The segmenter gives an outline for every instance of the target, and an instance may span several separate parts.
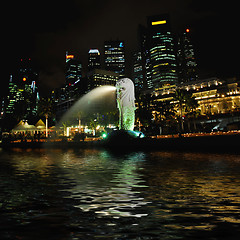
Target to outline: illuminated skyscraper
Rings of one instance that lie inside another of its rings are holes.
[[[88,53],[88,71],[94,70],[95,69],[99,69],[101,64],[100,63],[100,53],[98,49],[90,49]]]
[[[196,79],[198,78],[197,71],[197,65],[195,57],[194,50],[193,46],[191,42],[190,29],[186,29],[185,32],[178,37],[177,49],[178,67],[179,82],[181,83],[198,80]]]
[[[143,54],[139,51],[134,54],[134,62],[133,75],[133,79],[135,87],[136,92],[140,93],[143,89],[144,81],[144,65],[142,55]]]
[[[65,92],[63,95],[63,99],[61,100],[67,100],[65,99],[73,98],[76,94],[76,89],[77,91],[76,84],[77,84],[81,81],[82,77],[82,63],[73,55],[68,54],[68,51],[66,54],[66,81]]]
[[[5,103],[5,114],[6,118],[10,121],[15,119],[19,120],[20,119],[30,120],[37,116],[37,106],[39,98],[38,88],[37,84],[38,76],[37,72],[34,69],[31,59],[21,59],[19,66],[17,70],[14,74],[10,76],[8,92]]]
[[[22,91],[18,91],[18,87],[16,83],[13,82],[13,77],[11,74],[10,76],[8,90],[7,100],[5,108],[5,113],[8,115],[12,115],[14,113],[15,107],[16,102],[20,100],[22,97]]]
[[[110,85],[115,86],[119,78],[119,74],[115,72],[106,70],[99,69],[95,69],[91,71],[89,71],[87,76],[89,85],[88,88],[88,90],[91,90],[97,87],[105,85]]]
[[[152,80],[151,67],[150,57],[149,50],[149,43],[148,39],[149,39],[148,29],[145,27],[141,25],[139,25],[138,30],[139,52],[141,53],[142,68],[143,82],[143,90],[149,90],[153,88]]]
[[[105,41],[104,44],[104,58],[105,66],[106,70],[114,71],[120,75],[120,77],[125,75],[125,43],[122,41]]]
[[[67,53],[66,54],[66,84],[70,86],[75,84],[77,81],[81,79],[82,75],[82,65],[80,61],[73,56],[75,55],[71,55]]]
[[[176,84],[178,80],[177,73],[176,55],[175,52],[174,39],[171,30],[169,15],[165,14],[164,15],[152,16],[147,18],[148,34],[148,40],[147,38],[148,44],[149,52],[151,67],[151,79],[154,89],[158,89],[165,85],[172,85]]]

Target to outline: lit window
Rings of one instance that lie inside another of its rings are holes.
[[[152,22],[153,27],[155,25],[159,25],[166,24],[166,20],[160,20],[162,21],[158,21]]]

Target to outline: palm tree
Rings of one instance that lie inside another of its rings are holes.
[[[155,104],[156,116],[159,121],[162,122],[162,121],[171,119],[175,114],[175,112],[173,104],[171,104],[171,101],[167,100],[169,101],[163,101],[159,102],[159,101]]]
[[[185,110],[186,104],[186,103],[191,96],[189,92],[183,89],[177,89],[175,92],[175,96],[173,98],[174,101],[176,101],[176,105],[180,112],[180,117],[181,129],[182,133],[184,131],[183,120],[183,111]]]
[[[53,115],[53,101],[49,98],[45,99],[47,98],[43,98],[39,101],[38,106],[38,112],[40,116],[44,116],[46,120],[46,124],[45,122],[46,128],[46,137],[48,137],[48,118]]]
[[[170,126],[166,123],[168,122],[169,123],[174,117],[176,112],[172,103],[171,105],[171,101],[167,100],[169,101],[156,101],[154,108],[155,112],[155,119],[160,125],[159,127],[161,133],[163,129],[163,126]]]
[[[147,95],[142,95],[137,99],[138,105],[138,109],[137,107],[135,114],[137,120],[138,118],[138,123],[140,120],[142,124],[146,127],[150,125],[151,125],[152,121],[152,107],[154,98],[149,94],[145,94]]]
[[[82,111],[78,110],[80,111],[77,111],[76,116],[78,120],[78,123],[79,133],[81,133],[81,130],[82,118],[86,117],[86,113]]]
[[[99,124],[105,128],[110,124],[112,124],[117,125],[118,123],[118,112],[116,109],[115,111],[111,111],[105,112],[102,114],[98,116],[98,118]]]
[[[94,131],[93,134],[95,137],[96,133],[96,129],[99,124],[99,118],[98,117],[94,119],[94,118],[91,119],[89,123],[89,127]]]
[[[199,110],[195,110],[199,107],[198,101],[197,103],[197,99],[196,101],[192,96],[186,99],[186,111],[188,112],[187,116],[188,114],[188,117],[192,118],[193,120],[195,131],[196,129],[196,124],[194,119],[198,116],[200,115],[200,111]]]

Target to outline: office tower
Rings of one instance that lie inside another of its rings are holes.
[[[60,120],[64,113],[70,109],[70,108],[79,97],[84,93],[85,89],[83,89],[82,64],[80,60],[76,58],[73,54],[68,54],[70,53],[66,52],[66,73],[65,71],[66,77],[66,82],[62,86],[58,88],[53,90],[52,93],[51,98],[54,100],[55,104],[55,116],[57,120]]]
[[[147,38],[148,44],[149,52],[151,67],[151,79],[153,86],[155,90],[164,86],[165,85],[172,85],[176,84],[178,79],[177,75],[176,54],[175,55],[174,39],[171,30],[169,15],[164,14],[162,15],[152,16],[147,18],[148,36],[148,40]]]
[[[18,120],[24,119],[29,120],[37,116],[37,106],[39,99],[38,87],[37,85],[38,75],[33,66],[31,59],[21,59],[19,66],[17,70],[14,74],[10,76],[8,91],[8,94],[6,98],[5,106],[5,110],[6,118],[14,118]]]
[[[21,59],[18,71],[14,77],[13,75],[13,81],[14,83],[14,78],[16,78],[16,82],[18,89],[18,93],[23,94],[22,95],[15,106],[15,111],[19,112],[20,117],[22,114],[22,118],[29,119],[33,118],[37,116],[37,105],[39,100],[38,83],[38,74],[36,70],[35,69],[33,61],[29,58],[24,58],[26,59]]]
[[[143,82],[143,90],[149,90],[153,88],[152,79],[151,69],[150,54],[149,55],[148,36],[149,38],[148,30],[147,28],[141,25],[139,25],[138,30],[138,35],[139,51],[141,52],[142,64]]]
[[[22,85],[31,84],[33,80],[35,83],[38,78],[38,74],[35,69],[33,62],[31,59],[32,58],[22,58],[24,59],[20,59],[17,69],[17,70],[14,75],[13,73],[14,82],[16,82],[19,86],[19,84]]]
[[[113,71],[119,74],[120,76],[121,77],[125,75],[125,45],[124,41],[105,41],[104,44],[104,59],[106,71],[107,70]]]
[[[22,92],[18,91],[18,87],[16,83],[13,82],[13,77],[11,74],[10,76],[8,90],[8,94],[6,98],[5,114],[9,115],[14,113],[15,107],[16,102],[20,100],[22,96]]]
[[[185,32],[178,37],[177,47],[178,69],[179,82],[182,83],[198,80],[197,69],[197,65],[195,57],[193,45],[192,46],[191,40],[190,29],[186,29]]]
[[[81,80],[82,76],[82,64],[74,55],[70,54],[69,55],[67,51],[66,56],[66,80],[65,93],[63,98],[66,98],[61,100],[72,98],[75,96],[76,93],[75,89],[76,91],[75,85]]]
[[[88,53],[88,71],[90,71],[94,69],[99,69],[101,64],[100,63],[100,53],[98,49],[90,49]]]
[[[5,99],[6,98],[2,97],[0,99],[0,105],[1,103],[0,108],[0,119],[3,119],[5,115]],[[1,132],[1,128],[0,130]]]
[[[119,78],[119,74],[115,72],[106,70],[98,69],[94,69],[93,71],[89,72],[88,73],[87,78],[88,76],[88,81],[89,87],[88,85],[88,90],[91,90],[97,87],[105,85],[110,85],[115,86]]]
[[[138,52],[134,53],[134,58],[133,75],[133,79],[135,87],[136,94],[137,93],[141,93],[143,89],[144,79],[144,65],[143,61],[142,54],[139,50]]]
[[[73,55],[69,55],[67,51],[66,56],[66,84],[70,86],[75,84],[77,81],[81,79],[82,75],[82,65],[80,61]]]

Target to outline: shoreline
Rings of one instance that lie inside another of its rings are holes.
[[[81,149],[88,148],[99,148],[112,150],[117,151],[121,151],[125,150],[130,151],[153,150],[155,151],[159,150],[160,151],[164,150],[177,151],[212,152],[223,152],[240,153],[240,134],[234,134],[232,135],[222,135],[202,136],[170,138],[149,138],[129,139],[123,142],[117,141],[108,141],[104,140],[96,141],[65,142],[19,142],[1,143],[0,147],[4,149],[19,148],[27,149],[28,148],[45,148],[49,149],[54,148],[58,148],[65,149],[72,148],[76,149],[77,148]]]

